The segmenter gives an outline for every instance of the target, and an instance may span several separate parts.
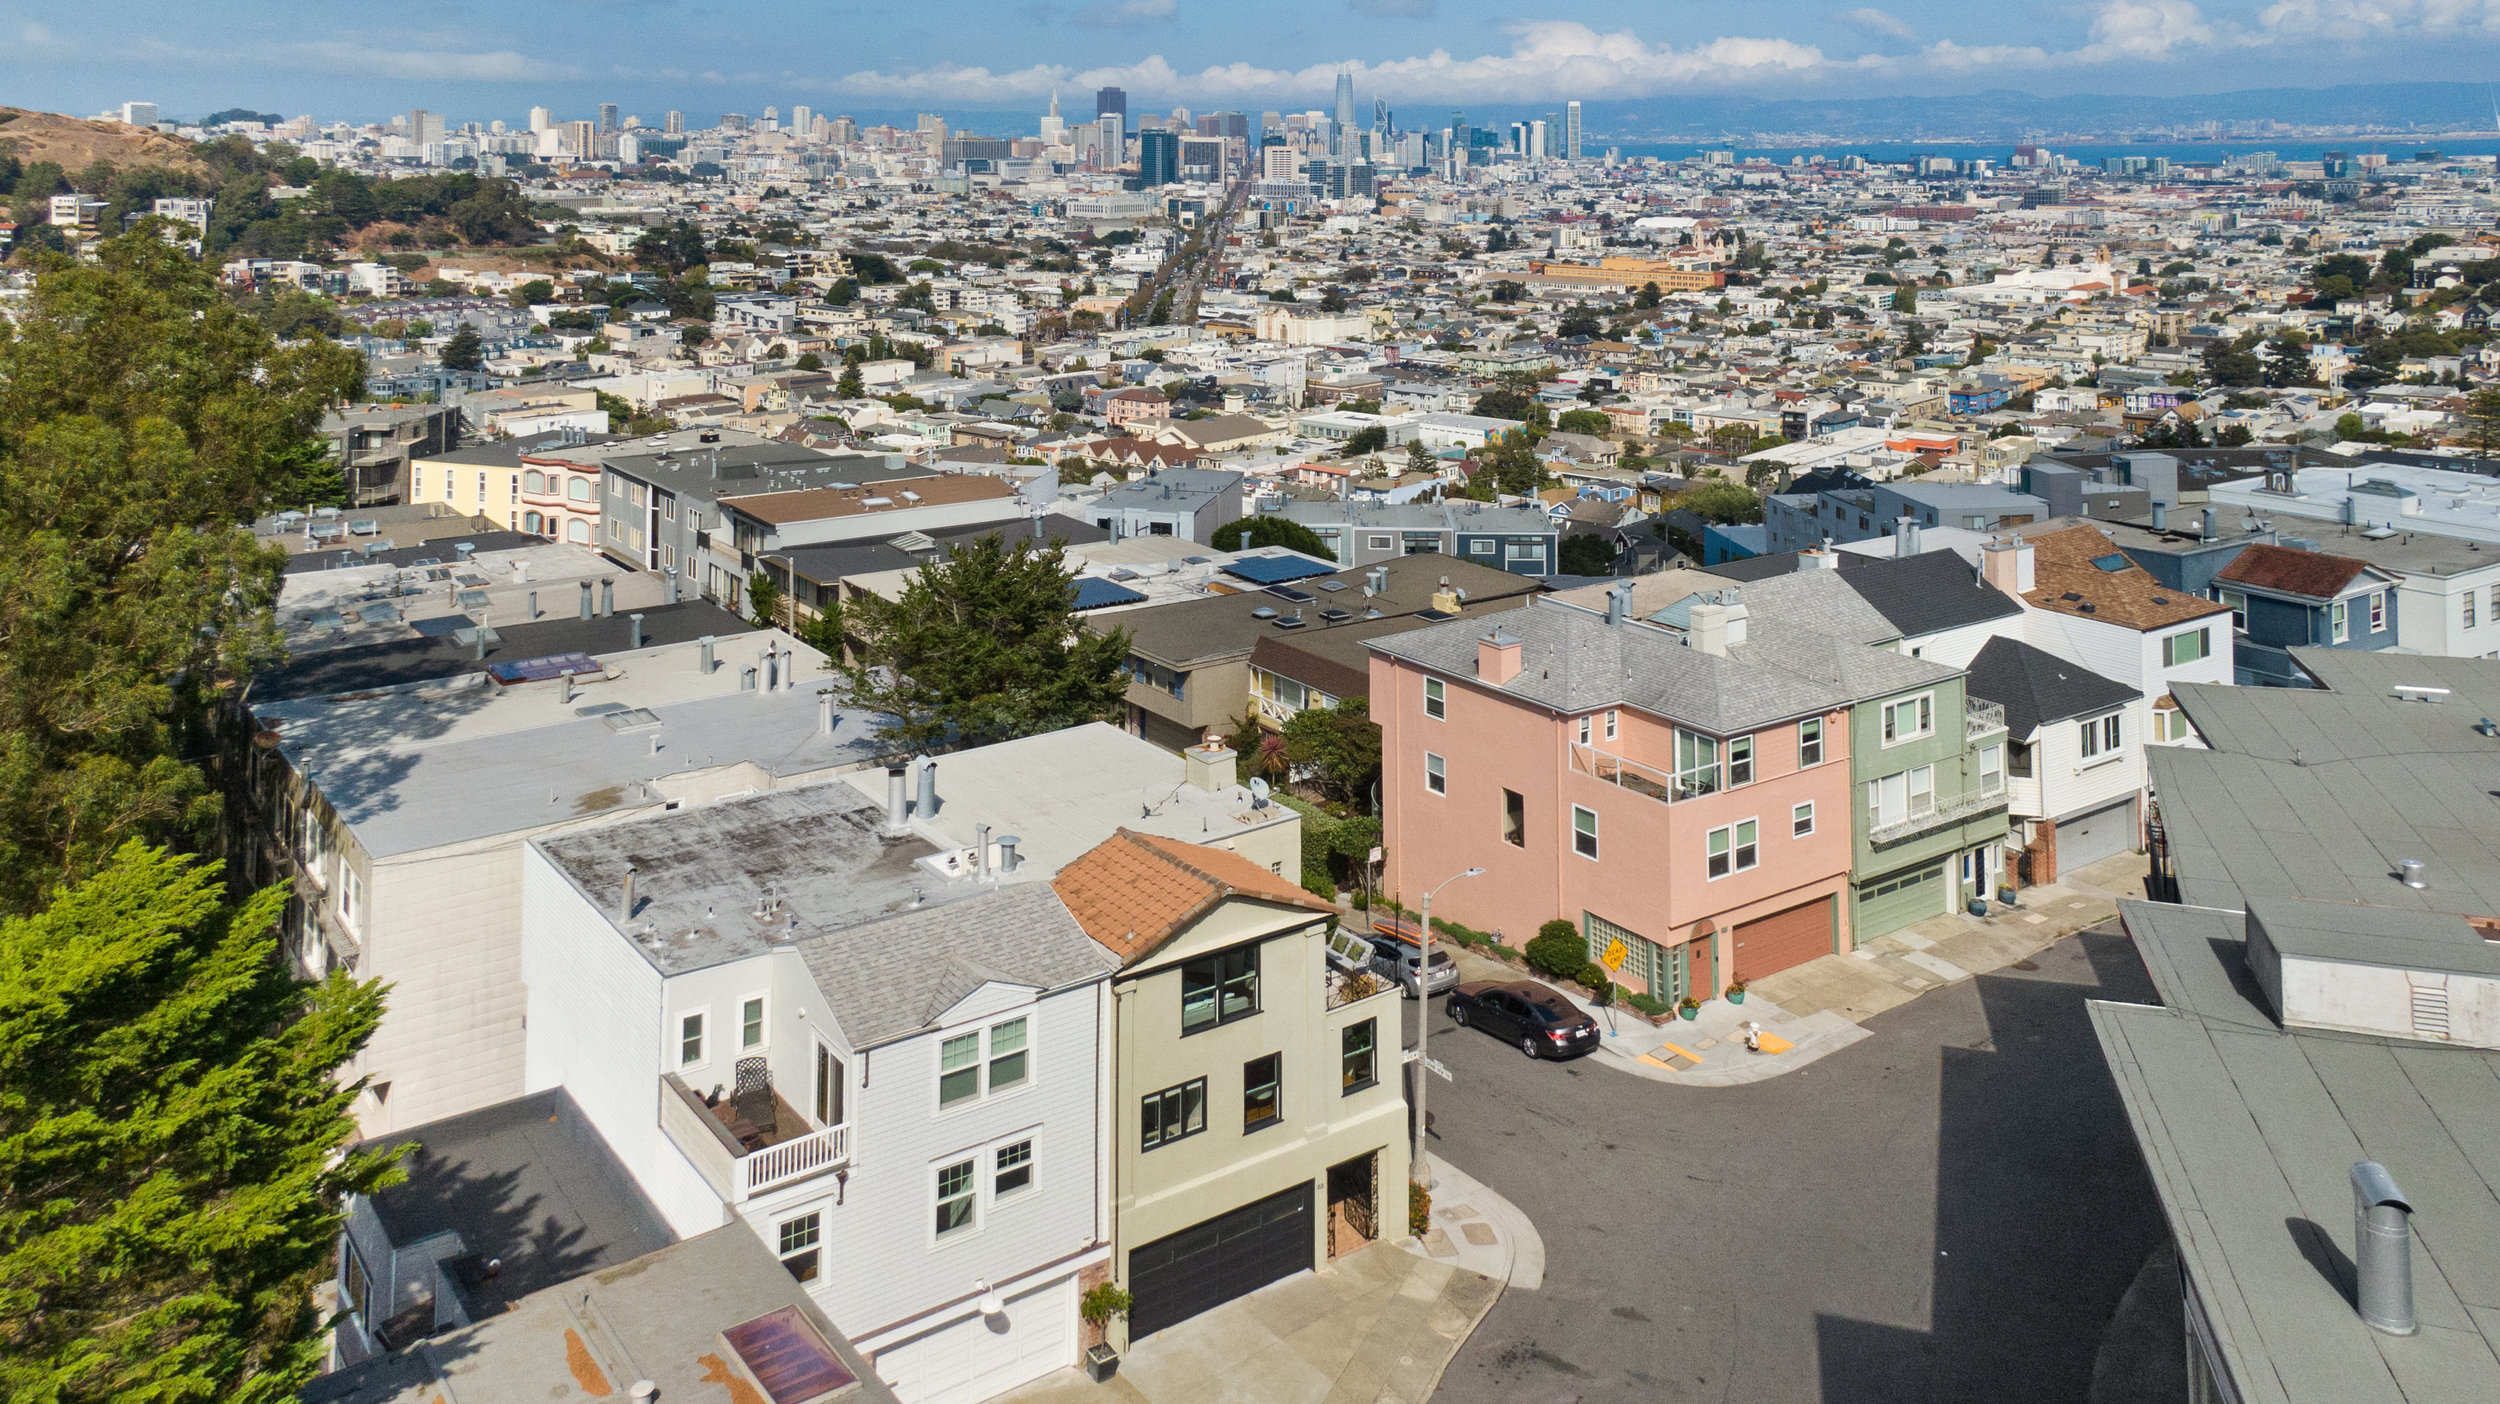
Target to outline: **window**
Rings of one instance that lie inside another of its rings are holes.
[[[2329,605],[2329,624],[2330,642],[2341,643],[2348,641],[2350,633],[2348,603],[2339,599]]]
[[[975,1227],[977,1196],[976,1161],[966,1160],[939,1168],[936,1178],[935,1234],[940,1238]]]
[[[2032,774],[2032,748],[2029,743],[2011,742],[2008,749],[2008,774],[2015,778],[2030,778]]]
[[[2174,708],[2161,708],[2152,713],[2152,740],[2161,743],[2174,743],[2186,741],[2192,732],[2184,711]]]
[[[939,1083],[939,1104],[941,1108],[956,1105],[977,1096],[980,1090],[980,1033],[976,1031],[945,1039],[941,1045],[941,1069]]]
[[[487,474],[483,469],[476,474],[475,491],[475,501],[480,504],[484,504],[487,500],[488,493]]]
[[[1447,794],[1445,763],[1444,758],[1436,754],[1425,753],[1425,778],[1427,789],[1434,794]]]
[[[1341,1078],[1342,1094],[1347,1095],[1375,1085],[1377,1078],[1376,1055],[1377,1020],[1365,1020],[1345,1027],[1341,1035]]]
[[[1604,738],[1612,742],[1618,735],[1618,711],[1609,709],[1604,715]]]
[[[1375,533],[1366,535],[1366,549],[1377,550],[1387,550],[1392,548],[1393,536],[1383,533]]]
[[[1909,814],[1914,817],[1922,817],[1933,812],[1934,804],[1934,766],[1921,766],[1908,771],[1908,800]]]
[[[2004,780],[2004,747],[2000,744],[1987,746],[1981,750],[1979,757],[1979,784],[1982,793],[1993,793],[2002,788]]]
[[[1027,1044],[1027,1018],[1019,1017],[993,1026],[988,1031],[988,1059],[989,1091],[993,1094],[1024,1083],[1029,1075]]]
[[[1926,815],[1934,809],[1934,766],[1923,766],[1868,782],[1869,825],[1879,827]]]
[[[1591,744],[1592,740],[1593,720],[1592,716],[1581,716],[1577,722],[1577,737],[1578,743],[1585,746]]]
[[[1033,1141],[1026,1139],[999,1149],[995,1154],[993,1199],[1002,1199],[1031,1187],[1033,1176]]]
[[[1881,712],[1883,744],[1890,745],[1932,734],[1934,730],[1933,703],[1932,694],[1923,694],[1917,697],[1885,704]]]
[[[820,1126],[838,1125],[844,1121],[845,1070],[841,1060],[820,1042],[815,1047],[813,1101],[814,1118]]]
[[[1424,708],[1426,716],[1436,719],[1445,718],[1446,712],[1445,684],[1441,679],[1429,678],[1424,681]]]
[[[1594,861],[1598,856],[1598,817],[1593,811],[1574,805],[1572,812],[1574,834],[1573,841],[1575,853]]]
[[[2469,590],[2461,597],[2462,611],[2462,627],[2470,629],[2477,626],[2477,601],[2473,593]]]
[[[351,931],[359,929],[362,913],[361,878],[353,864],[342,857],[339,867],[339,916]]]
[[[1749,784],[1753,778],[1753,738],[1748,736],[1729,739],[1726,749],[1726,774],[1728,786],[1733,787]]]
[[[1258,1011],[1258,975],[1257,948],[1255,943],[1183,963],[1181,1025],[1184,1035],[1255,1015]]]
[[[681,1067],[700,1065],[704,1060],[704,1035],[705,1015],[699,1012],[685,1014],[681,1017],[679,1037]]]
[[[1801,722],[1799,726],[1799,768],[1804,768],[1819,765],[1823,758],[1823,721],[1818,718]]]
[[[1511,846],[1524,848],[1524,798],[1519,792],[1503,789],[1502,839]]]
[[[2228,606],[2231,611],[2234,632],[2245,633],[2248,628],[2248,600],[2244,592],[2216,587],[2213,597]]]
[[[1141,1150],[1149,1151],[1165,1144],[1202,1132],[1205,1128],[1206,1079],[1201,1078],[1142,1097],[1141,1102]]]
[[[811,1213],[780,1223],[777,1232],[777,1256],[795,1280],[802,1282],[815,1281],[820,1267],[821,1213]]]
[[[343,1253],[341,1276],[347,1302],[362,1324],[370,1331],[382,1324],[374,1318],[372,1310],[372,1280],[351,1238],[342,1234],[340,1240]]]
[[[1811,835],[1815,829],[1815,807],[1812,802],[1796,804],[1792,809],[1792,838],[1800,838]]]
[[[2105,717],[2084,721],[2080,727],[2079,746],[2082,757],[2087,759],[2118,750],[2122,742],[2121,715],[2114,713]]]
[[[573,478],[567,484],[567,497],[571,500],[587,503],[593,499],[593,491],[588,481],[580,478]]]
[[[1244,1066],[1244,1134],[1281,1123],[1281,1053],[1272,1053],[1248,1061]]]
[[[2209,656],[2211,651],[2210,630],[2205,627],[2168,636],[2163,639],[2164,667],[2175,667],[2201,660]]]
[[[740,1044],[742,1049],[753,1049],[763,1045],[765,1041],[765,1000],[761,997],[752,997],[743,1001],[741,1007],[741,1031]]]
[[[1716,738],[1679,730],[1676,734],[1676,780],[1674,798],[1685,799],[1714,792],[1720,787],[1720,743]]]
[[[2369,631],[2373,633],[2382,632],[2386,629],[2386,592],[2378,591],[2367,596]]]
[[[1707,877],[1713,879],[1754,867],[1758,862],[1758,820],[1748,820],[1709,831],[1707,838]]]

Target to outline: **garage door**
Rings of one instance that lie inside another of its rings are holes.
[[[1077,1365],[1075,1280],[1072,1275],[1005,1297],[1005,1311],[994,1318],[973,1314],[875,1352],[873,1363],[878,1373],[905,1404],[974,1404],[1058,1369]]]
[[[2087,815],[2060,822],[2057,832],[2057,866],[2061,877],[2091,863],[2136,848],[2139,840],[2135,798],[2130,798]]]
[[[1135,1301],[1129,1322],[1133,1341],[1314,1265],[1313,1189],[1306,1183],[1130,1250],[1128,1285]]]
[[[1947,904],[1946,863],[1941,862],[1888,874],[1860,886],[1855,938],[1861,943],[1944,912]]]
[[[1749,982],[1833,952],[1833,931],[1830,899],[1820,899],[1738,926],[1735,937],[1734,967],[1736,980]]]

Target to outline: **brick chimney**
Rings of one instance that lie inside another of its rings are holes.
[[[1982,573],[1984,579],[2004,592],[2020,597],[2035,588],[2035,562],[2034,547],[2017,536],[2008,540],[1991,542],[1983,548]]]
[[[1515,678],[1522,669],[1523,644],[1521,640],[1497,629],[1479,639],[1477,670],[1479,679],[1491,685],[1500,686]]]

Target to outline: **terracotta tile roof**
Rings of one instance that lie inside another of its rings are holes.
[[[2368,568],[2367,563],[2350,558],[2262,543],[2247,546],[2215,580],[2314,599],[2332,599]]]
[[[1243,896],[1333,915],[1334,906],[1230,851],[1144,834],[1122,827],[1114,835],[1067,866],[1053,880],[1053,889],[1088,935],[1130,964],[1152,954],[1183,928],[1228,897]]]
[[[2228,612],[2228,606],[2163,586],[2153,575],[2125,559],[2117,545],[2096,526],[2080,525],[2025,538],[2034,549],[2035,587],[2023,597],[2037,608],[2082,618],[2101,620],[2144,632]],[[2093,563],[2116,556],[2118,569],[2105,569]]]

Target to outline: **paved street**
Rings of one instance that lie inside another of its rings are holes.
[[[2063,939],[2019,966],[1943,988],[1866,1021],[1874,1035],[1783,1078],[1732,1088],[1690,1088],[1645,1081],[1594,1063],[1538,1064],[1435,1013],[1433,1053],[1457,1078],[1432,1086],[1439,1153],[1507,1195],[1541,1230],[1548,1259],[1542,1291],[1507,1291],[1450,1367],[1438,1399],[1464,1404],[1680,1400],[1758,1401],[1762,1404],[2083,1400],[2101,1330],[2163,1229],[2082,1009],[2085,998],[2149,999],[2149,985],[2125,938],[2097,931]]]

